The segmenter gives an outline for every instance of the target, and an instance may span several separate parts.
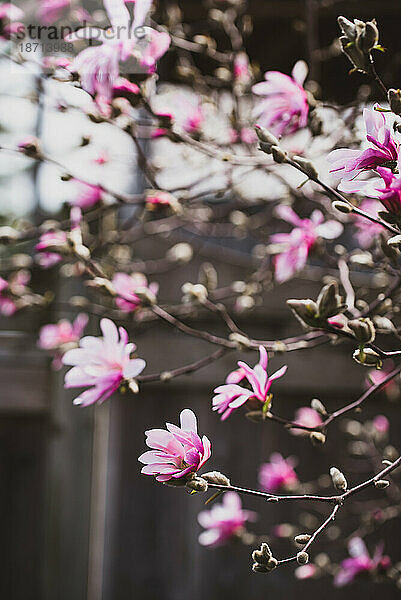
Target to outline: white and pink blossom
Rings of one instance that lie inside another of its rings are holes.
[[[212,400],[213,410],[222,415],[221,419],[224,420],[236,409],[250,401],[255,400],[257,405],[265,405],[266,401],[270,405],[271,399],[269,392],[273,381],[282,377],[287,370],[287,366],[284,366],[274,373],[269,376],[267,372],[268,358],[266,349],[262,346],[259,346],[260,359],[257,365],[253,369],[240,360],[238,363],[239,369],[231,373],[227,376],[225,384],[217,387],[214,391],[216,394]],[[251,389],[239,385],[237,384],[245,379]]]
[[[141,273],[133,273],[129,275],[125,273],[116,273],[112,280],[112,285],[117,296],[116,301],[117,306],[124,312],[130,312],[139,308],[143,303],[143,295],[146,294],[146,296],[155,300],[158,290],[158,284],[153,282],[149,284],[145,275]]]
[[[147,363],[141,358],[131,358],[131,354],[135,351],[136,347],[134,343],[128,343],[128,333],[123,327],[118,328],[111,320],[105,318],[99,323],[104,337],[86,336],[80,340],[79,347],[68,351],[63,357],[63,364],[73,366],[65,375],[65,388],[87,387],[88,389],[80,393],[74,401],[74,405],[88,406],[97,402],[101,403],[110,397],[120,386],[125,381],[129,381],[140,375]]]
[[[190,409],[184,409],[180,415],[180,427],[169,423],[166,424],[167,430],[153,429],[145,432],[147,437],[146,444],[151,450],[142,454],[138,460],[145,465],[140,472],[144,474],[156,476],[156,481],[165,482],[174,479],[180,479],[198,471],[211,456],[211,445],[209,440],[205,435],[201,439],[197,431],[197,420],[195,415]]]
[[[277,71],[269,71],[264,74],[265,81],[256,84],[251,88],[254,94],[263,98],[256,105],[254,114],[259,124],[268,129],[277,136],[293,133],[299,129],[306,127],[307,123],[309,110],[307,94],[303,87],[308,71],[306,63],[299,60],[294,66],[291,77]]]
[[[389,557],[383,555],[383,544],[378,545],[372,558],[370,557],[364,541],[359,537],[354,537],[349,541],[348,548],[350,558],[345,559],[341,564],[341,568],[334,578],[334,585],[337,587],[342,587],[352,582],[356,577],[362,573],[370,573],[375,572],[379,569],[386,570],[391,565]]]
[[[79,313],[73,322],[66,319],[62,319],[56,324],[49,324],[44,326],[40,329],[38,345],[41,349],[55,351],[53,362],[52,364],[55,369],[61,368],[62,364],[62,357],[65,352],[71,348],[76,347],[81,337],[88,322],[88,316],[83,313]]]

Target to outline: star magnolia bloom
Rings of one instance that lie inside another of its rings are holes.
[[[350,558],[345,559],[341,564],[341,569],[334,578],[334,586],[341,587],[348,584],[358,575],[363,572],[370,572],[374,571],[379,567],[385,569],[390,566],[390,560],[387,556],[383,556],[383,545],[381,544],[377,547],[373,558],[370,557],[365,544],[361,538],[357,537],[350,540],[348,547]]]
[[[262,346],[259,347],[260,357],[259,363],[253,368],[241,361],[238,362],[239,369],[229,374],[226,379],[226,383],[216,388],[214,391],[217,395],[212,399],[213,409],[222,415],[221,420],[225,420],[233,411],[251,400],[255,400],[263,404],[271,400],[268,395],[273,381],[284,376],[288,366],[284,366],[272,375],[268,376],[267,370],[268,358],[266,349]],[[253,389],[247,389],[237,384],[245,378]]]
[[[151,450],[142,454],[138,460],[145,465],[140,472],[144,474],[156,476],[156,481],[165,482],[171,479],[178,479],[198,471],[211,456],[211,445],[209,439],[204,435],[201,440],[197,432],[197,420],[195,415],[190,409],[184,409],[180,415],[180,427],[169,423],[166,424],[167,431],[159,429],[150,430],[145,432],[147,437],[146,444]]]
[[[334,150],[328,155],[327,159],[331,166],[330,172],[335,174],[341,177],[341,183],[337,188],[345,192],[351,192],[355,190],[355,183],[352,183],[355,178],[364,171],[387,165],[389,163],[396,163],[398,156],[398,145],[393,138],[391,130],[386,124],[385,118],[382,112],[365,108],[363,114],[367,133],[366,137],[372,146],[364,150],[340,149]],[[368,182],[358,181],[359,190]]]
[[[141,359],[131,359],[130,355],[136,348],[135,344],[128,342],[128,335],[125,329],[121,327],[117,330],[116,326],[110,319],[101,319],[100,326],[103,334],[103,338],[87,336],[80,340],[80,347],[68,351],[63,357],[63,364],[74,366],[65,374],[65,388],[89,387],[74,400],[75,405],[88,406],[97,402],[103,402],[115,392],[124,380],[130,380],[141,374],[147,363]]]
[[[242,509],[242,505],[240,497],[236,492],[226,492],[223,497],[221,504],[214,504],[210,510],[200,512],[198,516],[198,522],[206,531],[202,532],[199,537],[199,542],[201,545],[215,547],[223,544],[232,538],[237,536],[242,533],[246,522],[256,520],[256,514],[252,511]]]
[[[197,96],[184,93],[176,92],[167,104],[165,112],[158,112],[158,115],[166,120],[173,121],[186,132],[193,135],[199,133],[205,120],[205,115],[202,106],[200,98]],[[169,131],[165,128],[161,127],[156,129],[152,133],[152,137],[157,138],[166,135]],[[169,105],[171,101],[171,108]]]
[[[17,307],[14,301],[3,293],[10,287],[7,281],[0,276],[0,314],[4,316],[11,316],[17,311]]]
[[[295,412],[294,422],[300,425],[313,428],[320,426],[322,422],[322,419],[318,412],[313,409],[309,407],[301,407]],[[291,429],[290,432],[294,435],[308,435],[308,432],[300,429]]]
[[[282,455],[278,453],[273,453],[270,458],[270,462],[261,465],[259,472],[259,482],[262,489],[268,493],[273,493],[281,489],[292,489],[298,482],[298,478],[294,470],[295,462],[291,457],[284,459]]]
[[[267,71],[264,76],[266,81],[255,84],[252,88],[253,93],[264,98],[256,104],[254,113],[260,125],[267,128],[276,136],[293,133],[301,128],[306,127],[309,109],[307,95],[302,87],[308,72],[308,68],[305,62],[299,60],[294,66],[291,77],[277,71]]]
[[[166,52],[170,44],[170,38],[167,33],[159,32],[144,26],[145,21],[152,5],[152,0],[136,0],[135,4],[134,17],[132,24],[129,12],[123,0],[104,0],[104,6],[112,26],[106,31],[95,28],[84,28],[67,36],[65,40],[70,42],[81,39],[90,39],[94,37],[101,42],[101,46],[89,47],[79,53],[71,65],[71,70],[80,73],[82,88],[95,97],[100,107],[107,106],[113,97],[113,88],[119,77],[119,62],[127,60],[136,51],[141,65],[150,73],[154,70],[156,61]],[[138,37],[138,31],[145,31],[145,36],[141,41]]]
[[[299,271],[303,269],[306,264],[309,253],[319,238],[324,238],[329,240],[337,238],[343,232],[343,227],[339,222],[331,220],[324,222],[323,214],[318,210],[313,211],[310,219],[302,219],[288,206],[281,205],[276,210],[276,214],[282,219],[294,225],[294,229],[290,233],[274,234],[269,238],[274,244],[283,245],[283,251],[278,254],[274,260],[276,280],[280,283],[287,281]]]
[[[75,185],[75,190],[74,197],[69,201],[69,205],[78,207],[84,209],[92,207],[100,201],[102,197],[102,191],[100,185],[91,184],[78,180],[73,180],[73,184]]]
[[[130,275],[123,273],[116,273],[113,278],[112,283],[114,289],[117,295],[116,302],[117,306],[124,312],[130,312],[135,310],[143,303],[143,299],[137,295],[139,293],[151,295],[151,297],[156,297],[158,290],[158,283],[148,283],[146,276],[140,273],[134,273]]]

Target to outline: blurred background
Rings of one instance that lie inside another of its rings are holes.
[[[241,546],[211,550],[199,546],[197,516],[203,505],[202,497],[189,498],[183,491],[169,489],[141,476],[137,456],[144,451],[143,430],[177,420],[180,410],[188,405],[198,414],[200,430],[213,441],[211,467],[227,473],[235,483],[257,487],[257,466],[279,448],[284,457],[295,453],[303,457],[297,471],[301,481],[310,481],[317,473],[328,472],[334,458],[340,465],[346,449],[339,446],[334,428],[326,447],[315,449],[308,440],[293,437],[274,424],[257,426],[234,414],[223,426],[210,408],[212,388],[232,369],[232,356],[205,370],[167,385],[148,384],[138,396],[117,396],[101,407],[82,410],[72,406],[72,395],[63,389],[63,374],[52,371],[49,358],[36,347],[39,326],[71,315],[62,305],[72,295],[86,293],[77,285],[50,272],[34,272],[35,286],[56,289],[57,301],[46,314],[29,312],[0,322],[0,513],[3,519],[0,536],[0,597],[12,600],[176,600],[241,600],[245,597],[258,600],[274,594],[291,599],[301,593],[310,598],[372,598],[379,593],[387,600],[399,597],[399,592],[388,586],[377,588],[365,581],[337,591],[327,579],[299,582],[283,568],[267,579],[250,573],[250,550]],[[399,0],[249,0],[250,12],[254,17],[254,32],[247,47],[251,60],[260,64],[261,73],[270,68],[288,73],[299,58],[306,59],[322,99],[343,104],[354,100],[364,81],[361,75],[348,76],[349,65],[333,43],[338,34],[336,16],[378,18],[383,45],[389,47],[389,53],[377,57],[378,69],[386,82],[397,88],[401,80],[401,38],[399,34],[401,7]],[[315,395],[333,409],[359,396],[365,374],[336,345],[274,359],[275,368],[287,362],[291,376],[278,383],[275,400],[284,416],[291,417],[299,406],[308,405]],[[50,209],[57,210],[65,199],[62,192],[48,185],[49,172],[36,173],[8,158],[0,162],[0,204],[2,211],[41,218]],[[264,299],[264,308],[238,320],[240,327],[264,339],[282,338],[294,332],[294,325],[285,306],[285,297],[315,297],[319,287],[297,279]],[[137,330],[135,340],[153,373],[195,360],[208,349],[168,328]],[[36,127],[35,106],[10,99],[34,83],[14,72],[11,80],[4,65],[0,96],[2,138],[11,142]],[[134,151],[127,142],[103,130],[97,146],[107,148],[113,160],[107,176],[115,189],[140,191],[144,183],[135,176],[129,156]],[[268,535],[276,523],[302,521],[302,506],[272,506],[246,499],[243,506],[260,514],[253,531]],[[184,281],[194,281],[204,257],[200,256],[189,265],[158,278],[165,300],[173,299]],[[401,424],[398,404],[389,405],[384,395],[377,395],[364,411],[363,419],[380,412],[379,405],[385,402],[394,442]],[[222,284],[247,277],[247,260],[239,259],[230,265],[212,258]],[[180,3],[186,18],[200,34],[208,27],[200,0],[185,0]],[[65,126],[45,111],[41,134],[59,152]],[[160,256],[165,242],[144,241],[136,246],[137,255]],[[390,521],[386,526],[392,534],[385,550],[399,556],[398,528]],[[174,79],[168,55],[161,64],[162,79]],[[329,538],[317,542],[315,550],[331,552]],[[81,125],[78,116],[68,135],[80,137]],[[276,546],[285,554],[289,546],[278,541]],[[205,326],[218,332],[217,324],[205,322]],[[349,480],[358,481],[358,465]],[[345,550],[333,559],[343,559]],[[159,2],[162,11],[169,3]],[[96,319],[91,331],[97,333]]]

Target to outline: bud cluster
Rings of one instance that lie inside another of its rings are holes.
[[[368,72],[369,60],[369,55],[374,48],[378,48],[379,33],[375,19],[371,21],[366,22],[356,19],[352,22],[341,15],[338,19],[338,23],[342,31],[342,35],[340,41],[343,53],[348,57],[355,69],[364,72]]]

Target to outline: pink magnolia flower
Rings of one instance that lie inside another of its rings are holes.
[[[370,388],[372,384],[375,385],[382,383],[394,368],[394,364],[392,360],[389,359],[384,361],[382,369],[374,369],[370,370],[366,379],[366,387]],[[384,385],[381,389],[387,396],[391,400],[396,400],[400,393],[399,384],[397,378],[393,378]]]
[[[294,421],[297,424],[313,428],[320,426],[322,422],[322,419],[318,412],[313,409],[309,407],[302,407],[297,410],[295,414]],[[301,429],[291,429],[291,433],[294,435],[304,435],[308,433]]]
[[[167,33],[159,32],[144,26],[145,21],[152,5],[152,0],[136,0],[135,4],[134,17],[132,21],[124,0],[104,0],[104,6],[110,20],[111,26],[107,31],[91,27],[82,29],[67,36],[66,40],[71,42],[80,39],[90,39],[94,38],[101,42],[101,46],[89,47],[80,52],[71,65],[71,70],[79,73],[81,77],[81,85],[87,92],[96,97],[96,100],[100,107],[107,107],[113,97],[113,88],[119,77],[119,63],[127,60],[135,51],[139,62],[149,73],[153,72],[156,62],[167,50],[170,44],[170,38]],[[138,31],[145,31],[144,39],[138,40]]]
[[[38,13],[38,17],[41,23],[45,25],[50,25],[59,19],[63,14],[66,8],[70,6],[70,0],[40,0],[39,4]]]
[[[363,113],[367,135],[367,140],[370,142],[371,146],[365,150],[339,149],[333,151],[328,155],[327,159],[331,164],[330,172],[335,173],[342,178],[341,184],[338,186],[341,191],[348,192],[355,191],[355,183],[351,183],[360,173],[382,166],[389,164],[396,163],[398,158],[398,145],[393,138],[391,130],[386,124],[385,118],[382,112],[365,108]],[[367,182],[358,181],[359,189],[364,186]]]
[[[365,218],[355,214],[354,219],[355,226],[357,229],[356,238],[360,247],[364,249],[370,247],[377,238],[379,234],[383,231],[383,227],[376,223],[369,221]],[[368,198],[363,200],[359,207],[359,208],[372,216],[377,217],[381,207],[378,201],[373,199]]]
[[[79,341],[88,322],[87,314],[79,313],[73,323],[66,319],[62,319],[56,324],[51,324],[43,326],[40,331],[39,336],[38,346],[45,350],[56,350],[52,365],[56,369],[60,369],[62,365],[62,357],[64,352],[72,347],[75,347]]]
[[[282,455],[278,453],[273,453],[270,458],[270,462],[262,464],[259,471],[259,483],[264,492],[273,493],[279,490],[287,489],[293,489],[299,481],[294,469],[295,461],[291,457],[284,459]]]
[[[223,496],[222,503],[213,505],[211,509],[200,512],[198,516],[198,523],[206,530],[199,535],[199,542],[201,545],[215,547],[223,544],[231,539],[236,537],[244,531],[246,522],[256,520],[256,514],[252,511],[242,509],[241,497],[235,492],[226,492]]]
[[[257,365],[253,369],[240,360],[238,363],[239,369],[231,373],[227,376],[225,384],[217,387],[214,391],[217,395],[212,400],[213,405],[212,409],[222,415],[221,420],[225,420],[235,410],[249,401],[255,400],[258,405],[272,402],[269,393],[273,381],[282,377],[287,370],[287,366],[283,366],[270,377],[267,372],[268,358],[266,349],[261,345],[259,348],[260,355],[260,359]],[[251,387],[250,389],[238,385],[244,378]]]
[[[89,406],[97,402],[101,403],[111,396],[119,387],[123,381],[133,379],[139,375],[147,365],[143,359],[129,358],[136,347],[134,343],[128,343],[128,332],[120,326],[119,330],[111,320],[103,318],[100,323],[103,338],[87,336],[80,340],[80,347],[67,351],[62,360],[64,365],[70,365],[74,367],[65,374],[65,388],[89,387],[74,400],[75,405]]]
[[[75,191],[74,198],[69,201],[69,205],[79,207],[83,209],[90,208],[99,202],[102,198],[102,190],[99,185],[91,184],[78,180],[74,179],[73,183],[75,186]]]
[[[0,314],[7,317],[12,316],[23,304],[18,305],[18,298],[28,291],[26,287],[29,282],[31,277],[28,271],[22,269],[10,275],[8,282],[0,276]]]
[[[233,68],[233,73],[235,82],[243,86],[246,86],[250,84],[252,80],[252,72],[248,56],[245,52],[240,52],[235,56]]]
[[[0,5],[0,20],[4,20],[15,21],[22,19],[24,15],[24,13],[20,8],[15,5],[11,3],[4,3]]]
[[[148,283],[146,276],[140,273],[134,273],[130,275],[123,273],[116,273],[113,278],[112,283],[114,289],[117,295],[116,303],[119,308],[125,312],[130,312],[136,310],[143,303],[143,299],[136,294],[145,294],[150,295],[155,298],[158,291],[158,283]]]
[[[366,193],[370,196],[377,198],[388,212],[400,215],[401,213],[401,177],[394,175],[391,169],[384,167],[377,167],[377,171],[383,181],[377,183],[378,187],[376,187],[376,180],[372,181]],[[401,153],[397,162],[398,173],[401,173],[400,169],[401,165]],[[373,185],[374,189],[372,190]]]
[[[275,272],[276,280],[280,283],[287,281],[299,271],[303,269],[306,264],[309,253],[319,238],[324,238],[330,240],[337,238],[343,232],[343,226],[339,222],[331,220],[324,222],[324,215],[318,210],[313,211],[310,218],[302,219],[288,206],[281,205],[276,208],[277,215],[282,219],[294,225],[294,229],[289,233],[281,233],[272,235],[270,238],[273,243],[283,247],[283,251],[277,254],[274,260]]]
[[[55,265],[62,261],[63,257],[57,250],[67,246],[67,236],[66,232],[57,230],[59,231],[54,231],[46,232],[41,235],[38,243],[35,247],[35,249],[38,253],[36,260],[40,266],[46,269]]]
[[[254,113],[260,125],[265,127],[277,136],[281,136],[285,134],[290,134],[307,125],[308,114],[309,110],[307,94],[302,86],[307,75],[308,69],[306,63],[299,60],[294,66],[291,77],[277,71],[267,71],[264,76],[266,81],[255,84],[252,88],[253,93],[264,98],[257,103]]]
[[[209,439],[204,435],[201,440],[197,432],[197,420],[195,415],[190,409],[184,409],[180,415],[180,427],[169,423],[166,424],[167,431],[159,429],[150,430],[145,432],[147,437],[146,444],[151,450],[142,454],[138,460],[145,465],[140,472],[144,474],[156,476],[156,481],[165,482],[172,478],[177,479],[185,477],[191,473],[197,472],[211,456],[211,445]]]
[[[165,111],[157,113],[160,118],[166,122],[174,122],[183,130],[192,135],[199,133],[204,122],[205,118],[200,98],[197,96],[192,96],[182,92],[178,92],[174,94],[170,107],[168,101]],[[168,129],[163,127],[159,127],[152,132],[152,137],[157,138],[168,134]]]
[[[383,544],[377,546],[374,556],[371,558],[364,542],[361,538],[355,537],[350,540],[348,547],[350,558],[345,559],[341,564],[341,568],[334,579],[334,586],[341,587],[351,583],[356,576],[364,572],[366,573],[373,572],[380,568],[386,570],[390,565],[390,561],[389,557],[383,555]]]
[[[373,420],[373,425],[378,433],[384,434],[388,432],[390,427],[390,423],[388,419],[383,415],[377,415]]]

